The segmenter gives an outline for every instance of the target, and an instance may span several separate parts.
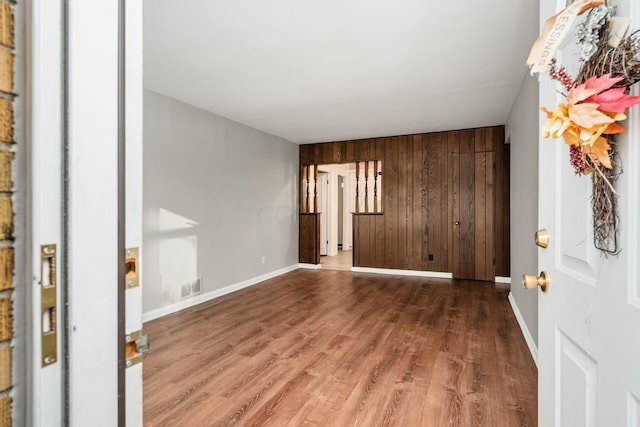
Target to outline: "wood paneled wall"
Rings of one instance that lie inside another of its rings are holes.
[[[300,146],[300,165],[326,164],[373,160],[383,160],[382,214],[353,214],[354,250],[354,266],[446,272],[453,272],[453,245],[454,241],[451,201],[453,171],[451,153],[462,150],[470,152],[491,152],[504,147],[504,134],[502,126],[468,130],[443,132],[304,145]],[[503,219],[505,213],[495,214],[494,210],[484,221],[492,222],[489,233],[495,234],[495,242],[506,241],[499,233],[504,233],[504,227],[494,227],[495,217]],[[494,187],[493,174],[485,179],[491,180],[490,185]],[[491,196],[490,205],[494,206],[495,202]],[[497,170],[498,174],[503,174],[504,170]]]

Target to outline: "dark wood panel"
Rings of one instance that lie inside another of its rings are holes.
[[[448,233],[450,221],[448,214],[448,174],[449,164],[448,141],[446,132],[430,135],[427,154],[428,190],[428,223],[429,235],[427,257],[428,269],[434,271],[448,271],[449,265],[449,246]],[[429,260],[429,255],[433,255],[433,260]]]
[[[455,238],[454,232],[456,229],[454,224],[458,217],[457,206],[459,202],[457,195],[457,189],[453,180],[458,179],[459,173],[459,162],[454,162],[455,155],[460,152],[459,148],[460,144],[460,131],[447,132],[447,139],[449,164],[449,173],[447,177],[449,192],[448,210],[447,221],[448,225],[449,257],[449,263],[447,271],[453,272],[455,268],[454,264],[456,260],[454,254],[457,254],[458,242]]]
[[[384,240],[382,236],[384,228],[384,218],[383,214],[363,213],[352,214],[353,222],[353,237],[354,266],[359,267],[375,267],[379,265],[379,260],[384,258]]]
[[[497,136],[494,137],[495,152],[495,233],[496,237],[495,248],[495,254],[496,260],[495,264],[496,276],[509,277],[510,273],[510,178],[510,144],[504,144],[504,138],[501,130],[497,130]]]
[[[320,218],[319,214],[313,213],[301,213],[299,216],[299,263],[320,264]]]
[[[454,246],[454,216],[460,216],[460,211],[454,212],[454,198],[458,209],[466,209],[464,227],[470,228],[468,235],[475,235],[475,188],[473,184],[476,178],[475,159],[462,168],[458,165],[455,173],[451,164],[451,153],[484,153],[496,150],[496,141],[503,137],[503,127],[492,127],[403,136],[373,138],[362,140],[333,142],[300,146],[300,163],[305,164],[328,164],[332,163],[382,160],[382,177],[380,188],[382,196],[380,208],[383,214],[367,223],[369,235],[362,235],[367,241],[367,265],[371,267],[454,272],[454,253],[460,245]],[[504,196],[505,181],[501,181],[500,171],[496,171],[492,200],[483,204],[494,207],[493,212],[485,212],[490,218],[481,217],[483,230],[478,234],[485,247],[484,252],[500,258],[495,264],[508,267],[508,221],[503,221],[508,214],[508,203],[498,197]],[[467,237],[465,251],[469,252],[459,265],[475,266],[475,242]],[[468,190],[463,201],[459,200],[459,194],[454,195],[453,175],[459,182],[461,172]],[[486,246],[492,239],[486,238],[491,234],[496,235],[492,243],[501,247],[489,250]],[[354,248],[362,246],[355,241],[361,237],[355,237]],[[493,261],[488,270],[494,270]],[[496,153],[497,162],[501,153]],[[486,277],[484,269],[481,277]],[[483,199],[488,196],[482,192]],[[428,260],[431,253],[433,260]],[[478,176],[486,178],[487,174]]]
[[[412,240],[411,244],[413,257],[412,262],[409,268],[413,270],[423,270],[427,269],[423,249],[425,246],[423,241],[426,227],[426,222],[423,218],[424,213],[423,211],[424,195],[425,191],[424,178],[427,172],[424,166],[423,147],[426,148],[425,135],[414,135],[412,138],[411,163],[412,161],[412,192],[412,204],[411,211],[412,223],[410,229],[410,237]]]
[[[386,268],[394,268],[397,263],[399,239],[398,234],[398,224],[397,220],[398,214],[398,198],[397,194],[399,185],[398,178],[398,140],[392,138],[387,143],[385,149],[385,169],[384,173],[386,185],[383,195],[385,202],[385,235],[393,238],[386,240],[385,261]]]
[[[374,267],[378,266],[383,265],[384,261],[384,256],[386,245],[385,245],[384,222],[384,215],[374,215],[375,229],[375,234],[376,246],[375,257],[371,266]]]
[[[145,324],[144,331],[154,343],[144,361],[144,410],[145,426],[226,426],[230,425],[313,426],[536,426],[537,371],[507,299],[509,287],[477,282],[374,275],[345,272],[299,270]]]
[[[486,280],[486,266],[484,262],[486,257],[485,253],[487,238],[487,220],[486,215],[488,202],[485,181],[487,178],[486,157],[486,153],[482,152],[475,152],[474,164],[473,197],[474,202],[473,219],[474,231],[473,229],[474,241],[474,275],[468,278],[473,279]],[[491,260],[491,267],[493,267],[493,260]],[[476,141],[478,141],[477,135],[476,133]]]
[[[485,179],[484,183],[485,189],[486,206],[485,215],[485,256],[483,261],[484,269],[484,276],[481,280],[493,281],[495,278],[495,192],[495,170],[494,153],[490,151],[484,154],[485,160]]]
[[[393,264],[399,267],[395,268],[407,269],[407,259],[409,255],[407,248],[408,241],[407,236],[408,219],[407,206],[408,185],[407,172],[407,137],[404,136],[399,138],[398,144],[398,207],[396,221],[397,221],[398,253]]]

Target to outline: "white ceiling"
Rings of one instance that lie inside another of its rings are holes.
[[[145,87],[233,120],[297,143],[308,143],[405,134],[504,124],[526,71],[525,60],[538,29],[538,0],[459,0],[455,1],[399,0],[394,1],[368,0],[144,0]]]

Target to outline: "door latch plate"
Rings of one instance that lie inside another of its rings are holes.
[[[48,366],[57,362],[57,254],[56,244],[41,245],[40,285],[41,297],[41,345],[42,367]]]
[[[126,335],[125,353],[126,367],[130,367],[142,362],[144,354],[150,349],[150,341],[148,335],[142,335],[142,331],[139,330]]]
[[[128,290],[133,289],[139,287],[139,262],[138,258],[139,254],[139,249],[136,247],[126,249],[125,254],[125,288]]]

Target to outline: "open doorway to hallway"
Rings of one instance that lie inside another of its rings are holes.
[[[352,213],[359,212],[379,211],[381,196],[381,178],[378,173],[380,166],[377,162],[348,163],[317,165],[317,181],[313,182],[314,190],[317,195],[317,207],[320,214],[320,268],[334,270],[350,270],[353,265],[353,222]]]
[[[349,182],[351,173],[355,182],[355,164],[335,164],[318,166],[318,180],[317,187],[319,212],[321,212],[320,219],[320,268],[336,270],[351,270],[352,265],[351,218],[351,213],[354,207],[350,207],[349,199],[351,193],[355,194],[355,185],[350,189]]]

